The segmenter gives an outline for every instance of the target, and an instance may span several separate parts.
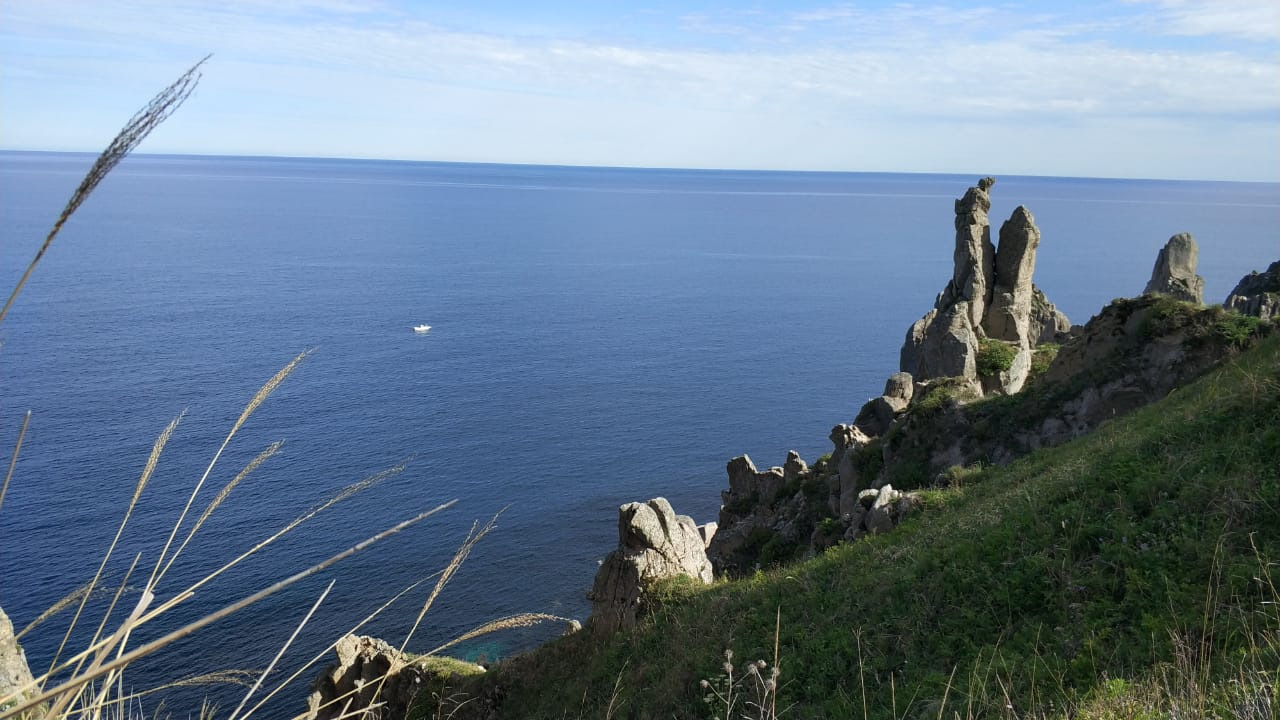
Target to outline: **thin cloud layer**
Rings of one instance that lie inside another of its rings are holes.
[[[1267,2],[1165,0],[1033,7],[875,4],[816,5],[782,12],[742,11],[713,4],[670,11],[641,8],[546,15],[531,8],[330,1],[45,3],[9,0],[0,7],[0,140],[10,148],[92,149],[134,103],[205,51],[216,54],[193,106],[153,138],[152,151],[657,166],[981,172],[1280,180],[1280,11]]]

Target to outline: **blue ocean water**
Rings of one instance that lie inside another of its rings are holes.
[[[761,465],[780,464],[790,448],[810,460],[827,451],[830,426],[850,419],[894,370],[905,329],[929,308],[951,273],[953,203],[976,176],[657,170],[294,159],[134,156],[116,169],[65,228],[0,331],[0,445],[11,448],[23,411],[32,410],[31,427],[0,515],[0,603],[19,628],[92,576],[126,506],[153,441],[169,420],[186,411],[108,571],[117,584],[136,552],[142,569],[127,585],[140,587],[188,493],[255,389],[299,351],[315,349],[297,372],[255,413],[218,462],[197,509],[270,441],[285,439],[284,449],[237,488],[175,565],[162,597],[227,561],[348,484],[406,461],[404,471],[336,507],[201,591],[162,628],[224,605],[438,503],[456,499],[456,506],[178,645],[154,667],[142,664],[133,678],[140,690],[171,674],[175,656],[186,673],[264,665],[329,580],[336,584],[293,655],[301,660],[407,585],[443,568],[472,523],[502,514],[427,616],[409,648],[423,651],[489,619],[527,610],[583,618],[597,561],[615,545],[617,505],[661,495],[700,522],[716,519],[726,459],[746,451]],[[1142,291],[1158,249],[1176,231],[1196,235],[1208,301],[1219,302],[1242,274],[1280,258],[1280,185],[1002,176],[993,190],[993,224],[1027,204],[1043,232],[1036,283],[1077,323],[1110,300]],[[0,153],[0,287],[11,288],[94,157],[79,154]],[[425,586],[362,630],[394,640],[403,637],[427,593]],[[554,626],[462,646],[466,654],[502,655],[559,633]],[[23,639],[35,666],[56,647],[68,617],[59,616]]]

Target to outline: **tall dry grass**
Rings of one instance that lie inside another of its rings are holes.
[[[258,541],[247,550],[187,586],[170,589],[165,581],[174,565],[229,496],[282,447],[279,441],[265,447],[209,498],[205,487],[224,453],[253,414],[304,361],[309,352],[302,352],[266,381],[248,401],[195,483],[154,559],[137,552],[120,582],[108,586],[105,579],[108,564],[121,548],[122,539],[168,442],[180,428],[181,414],[159,432],[112,538],[91,578],[16,633],[17,640],[51,619],[75,608],[58,648],[33,680],[0,696],[0,719],[71,718],[81,719],[136,718],[164,712],[163,703],[146,712],[142,699],[172,688],[197,684],[233,684],[248,688],[227,718],[248,718],[324,661],[344,634],[357,632],[371,620],[433,576],[420,579],[335,637],[324,649],[288,673],[276,670],[333,586],[332,581],[317,598],[264,670],[230,669],[166,682],[142,691],[132,690],[124,675],[133,662],[160,653],[173,644],[329,568],[340,561],[455,505],[455,499],[424,510],[311,566],[259,589],[247,591],[237,600],[184,625],[144,641],[137,640],[147,626],[191,600],[198,590],[252,557],[264,553],[289,533],[345,500],[404,470],[402,464],[354,482]],[[129,120],[85,175],[0,311],[1,325],[27,281],[69,219],[113,168],[183,104],[199,84],[206,57],[191,67]],[[399,646],[404,654],[431,607],[480,539],[493,529],[497,516],[483,526],[474,526],[445,568],[433,575],[436,581]],[[505,629],[565,618],[533,612],[491,621],[419,657],[417,662],[473,637]],[[0,509],[15,471],[31,415],[29,411],[23,417],[0,491]],[[378,716],[380,704],[376,691],[366,705],[353,707],[348,697],[333,701],[344,703],[342,717]],[[105,612],[93,623],[86,617],[91,598],[110,596]],[[208,703],[194,712],[201,718],[213,716],[214,709]],[[86,635],[85,626],[93,627],[82,647],[73,647],[73,639]],[[190,717],[192,708],[177,711]],[[375,679],[380,688],[386,678]]]

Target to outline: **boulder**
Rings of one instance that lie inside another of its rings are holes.
[[[710,584],[713,578],[712,567],[707,555],[704,537],[691,517],[676,515],[667,499],[659,497],[644,503],[632,502],[619,507],[619,545],[603,561],[588,597],[593,603],[589,624],[606,632],[633,627],[636,621],[646,610],[648,589],[658,580],[684,575]]]
[[[889,400],[885,396],[870,399],[864,404],[855,418],[854,425],[871,437],[877,437],[886,433],[897,412]]]
[[[718,529],[718,523],[714,522],[709,522],[702,525],[698,526],[698,530],[703,542],[704,548],[709,546]]]
[[[844,460],[848,450],[860,448],[872,440],[854,424],[840,424],[834,426],[828,437],[833,444],[832,463],[838,468],[840,463]]]
[[[1184,301],[1202,304],[1204,279],[1196,273],[1198,258],[1198,248],[1191,233],[1180,233],[1171,237],[1164,247],[1159,251],[1150,279],[1143,294],[1164,294]]]
[[[912,375],[906,372],[899,372],[890,376],[886,382],[885,389],[883,395],[897,411],[905,410],[913,397],[914,389],[914,381]]]
[[[867,487],[874,478],[861,478],[853,462],[853,456],[873,440],[854,425],[838,425],[833,430],[831,436],[840,455],[836,466],[838,481],[837,501],[835,511],[841,515],[851,512],[856,501],[858,492]]]
[[[902,347],[900,351],[900,370],[919,377],[921,362],[921,347],[923,346],[928,329],[938,315],[938,310],[934,308],[927,312],[924,316],[909,327]],[[937,302],[941,302],[940,298]]]
[[[1267,320],[1280,317],[1280,261],[1272,263],[1262,274],[1254,271],[1243,277],[1230,293],[1223,304],[1224,308]]]
[[[24,652],[16,639],[13,626],[6,614],[0,608],[0,698],[13,695],[22,689],[33,685],[34,680],[26,661]]]

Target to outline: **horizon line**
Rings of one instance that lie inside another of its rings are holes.
[[[308,155],[262,155],[256,154],[140,151],[131,153],[129,157],[264,160],[300,160],[354,162],[380,162],[414,164],[495,166],[500,167],[535,167],[581,169],[698,172],[708,173],[721,172],[846,175],[921,175],[967,177],[1022,178],[1165,182],[1203,182],[1266,185],[1280,185],[1280,180],[1252,180],[1176,177],[1141,177],[1106,175],[1066,175],[988,172],[984,173],[930,170],[840,170],[797,169],[734,167],[664,166],[518,162],[410,159],[405,158]],[[0,153],[14,153],[97,156],[102,151],[29,149],[0,147]]]

